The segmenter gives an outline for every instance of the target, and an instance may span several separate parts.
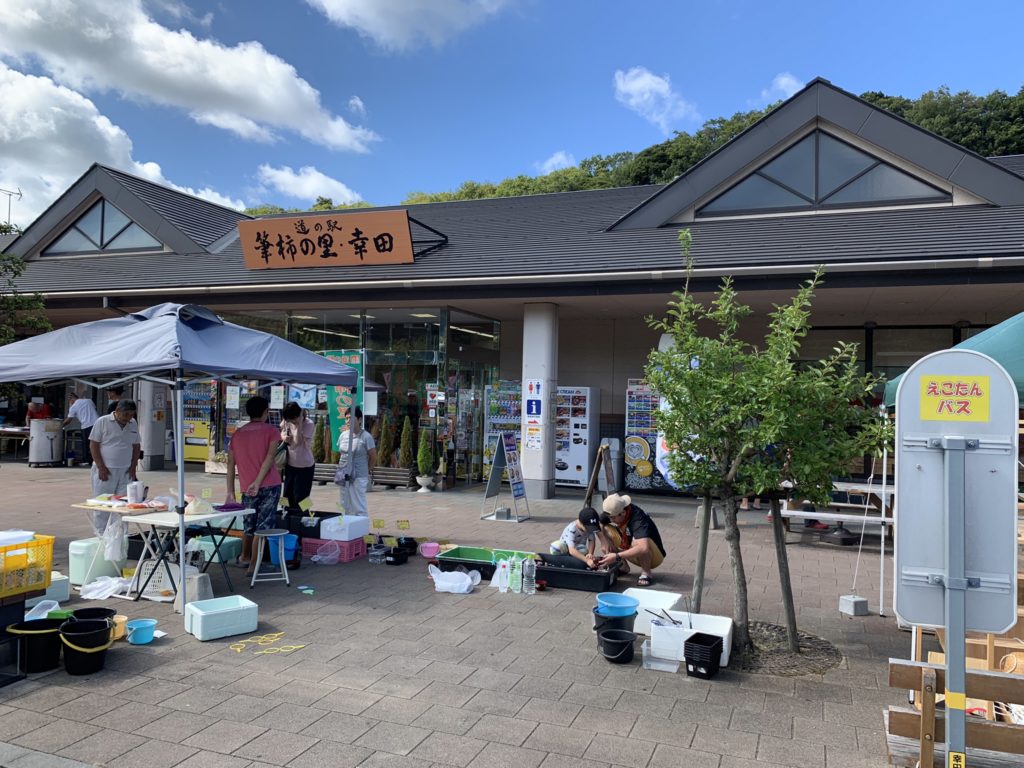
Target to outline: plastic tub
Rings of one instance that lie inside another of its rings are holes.
[[[295,559],[295,554],[299,546],[299,537],[295,534],[284,534],[284,542],[285,558],[287,562]],[[267,547],[269,551],[270,558],[272,565],[279,565],[278,550],[278,540],[281,536],[273,536],[267,538]]]
[[[400,547],[395,547],[388,550],[385,555],[385,563],[388,565],[401,565],[406,563],[409,557],[409,553],[407,549]]]
[[[150,643],[154,638],[154,634],[158,621],[154,619],[143,618],[130,620],[126,624],[126,635],[129,643],[135,645],[141,645]]]
[[[650,646],[650,640],[645,640],[642,645],[642,665],[644,669],[674,673],[678,672],[680,665],[680,661],[656,657],[651,653]]]
[[[6,628],[8,633],[19,637],[21,642],[20,667],[21,671],[28,674],[43,672],[54,669],[59,665],[61,645],[60,628],[65,620],[44,618],[12,624]]]
[[[77,621],[72,619],[63,623],[59,630],[63,648],[65,669],[69,675],[85,675],[94,673],[104,668],[106,653],[113,641],[110,620],[97,620]]]
[[[628,616],[636,613],[640,602],[635,598],[615,592],[607,592],[597,594],[597,611],[598,615],[608,617],[615,617]]]
[[[72,618],[77,621],[82,621],[112,619],[117,614],[117,610],[101,607],[78,608],[72,611]]]
[[[421,544],[419,548],[419,552],[422,557],[429,559],[436,557],[440,550],[440,545],[436,542],[428,541]]]
[[[632,632],[637,615],[635,612],[627,616],[604,616],[598,613],[596,606],[593,610],[593,628],[595,632],[599,632],[605,629],[615,629],[624,630]]]

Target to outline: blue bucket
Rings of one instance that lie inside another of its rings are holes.
[[[154,634],[157,623],[157,619],[133,619],[126,622],[126,638],[130,644],[149,644],[154,638]]]
[[[297,534],[283,534],[284,538],[285,559],[288,561],[294,560],[298,546],[299,538]],[[267,547],[269,551],[270,560],[273,565],[280,565],[278,558],[278,541],[282,536],[267,537]]]
[[[614,617],[619,617],[628,616],[637,612],[639,605],[639,601],[635,598],[618,593],[612,592],[606,592],[597,594],[597,612],[599,616]]]

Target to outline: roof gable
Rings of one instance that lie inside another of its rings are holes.
[[[27,259],[34,258],[72,225],[99,199],[107,200],[168,249],[179,254],[203,252],[213,243],[236,226],[238,220],[250,218],[244,214],[99,164],[95,164],[28,227],[9,249],[13,253]]]
[[[833,126],[837,129],[994,205],[1024,205],[1024,179],[1001,166],[879,108],[819,78],[809,83],[806,87],[727,144],[691,168],[677,179],[611,226],[610,230],[646,229],[663,226],[733,180],[738,181],[753,167],[806,135],[809,126]]]

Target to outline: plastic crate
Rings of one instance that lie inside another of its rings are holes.
[[[437,558],[439,566],[442,571],[452,571],[457,569],[459,565],[465,566],[467,570],[478,570],[483,579],[490,579],[493,575],[496,567],[495,563],[501,559],[509,559],[514,556],[520,559],[535,557],[534,553],[523,552],[508,550],[494,550],[486,548],[456,547],[439,553]],[[540,571],[539,566],[537,578],[542,578]]]
[[[254,632],[258,624],[258,608],[257,604],[239,595],[233,595],[225,597],[187,603],[185,610],[185,630],[201,641]]]
[[[367,552],[367,544],[362,538],[349,541],[340,541],[309,538],[302,538],[302,555],[308,558],[316,555],[321,545],[330,543],[337,544],[340,549],[339,562],[350,562],[365,556]]]
[[[51,536],[36,534],[31,541],[0,547],[0,598],[7,597],[28,592],[47,589],[51,583],[51,574],[53,567],[53,549],[55,538]]]
[[[651,653],[651,641],[648,639],[642,643],[642,665],[644,669],[674,673],[678,672],[680,665],[680,661],[672,659],[668,659],[656,657]]]
[[[703,679],[709,679],[715,676],[720,670],[720,659],[723,639],[719,636],[702,633],[695,633],[685,641],[684,650],[687,675]]]
[[[214,555],[215,543],[220,542],[220,534],[216,534],[216,541],[210,536],[197,537],[196,540],[200,548],[204,553],[207,562],[219,563],[225,558],[229,561],[233,560],[240,556],[242,548],[242,539],[227,536],[220,544],[219,551]]]
[[[548,587],[571,589],[598,593],[602,592],[611,591],[616,580],[616,573],[612,570],[603,570],[593,571],[586,569],[566,568],[538,563],[536,578],[546,582]]]

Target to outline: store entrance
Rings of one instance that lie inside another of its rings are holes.
[[[454,434],[447,447],[454,457],[449,479],[465,482],[479,482],[483,480],[484,418],[484,389],[498,378],[500,322],[455,309],[449,310],[446,344],[447,358],[446,402]]]

